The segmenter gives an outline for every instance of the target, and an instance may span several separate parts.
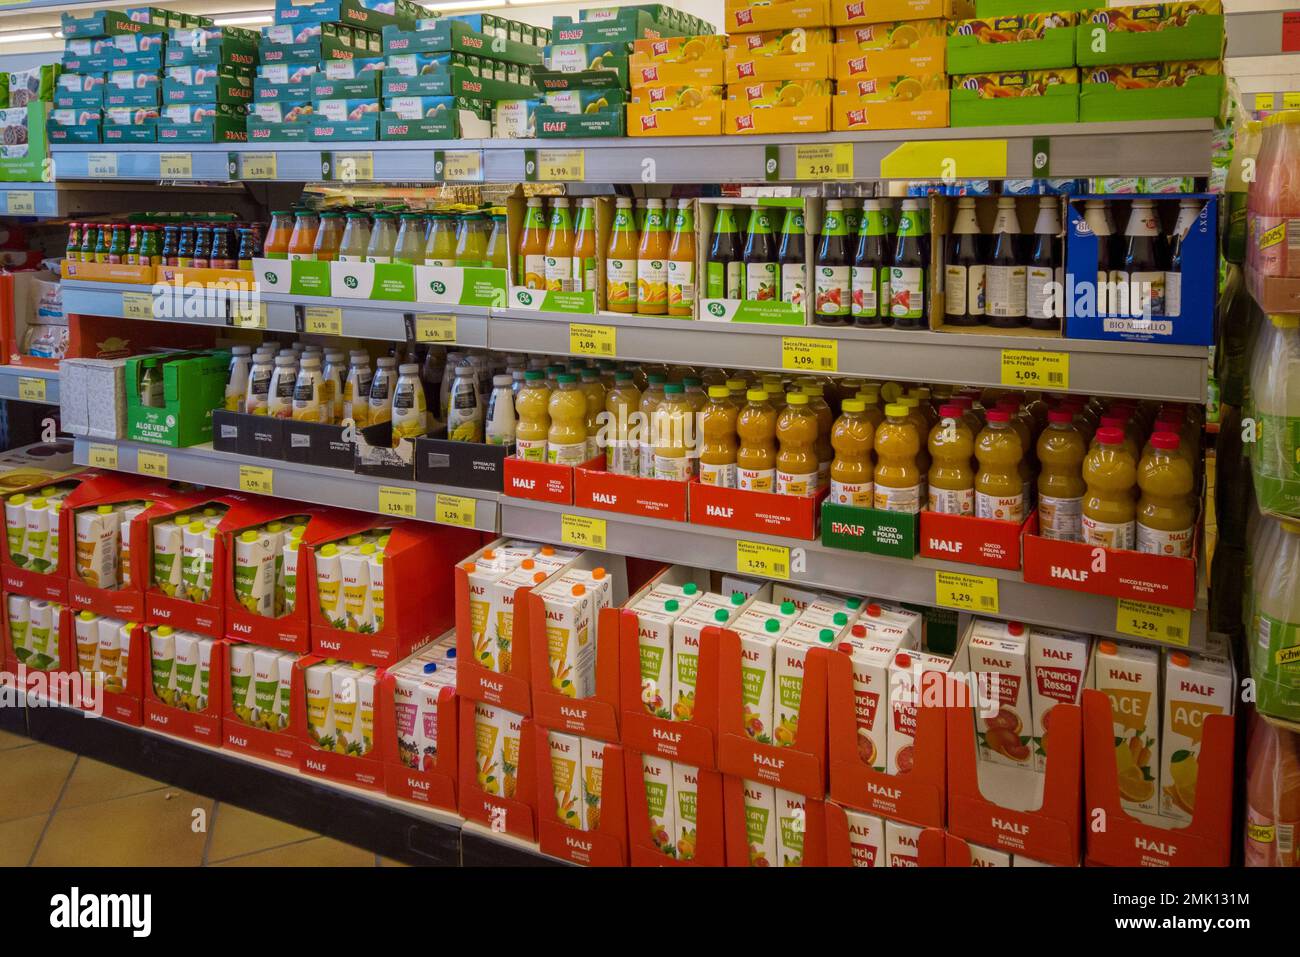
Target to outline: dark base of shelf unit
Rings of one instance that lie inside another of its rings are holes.
[[[568,866],[566,863],[508,844],[496,841],[473,830],[461,830],[462,864],[466,867],[519,867],[524,866],[535,867]]]

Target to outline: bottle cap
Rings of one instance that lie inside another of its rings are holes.
[[[833,617],[833,623],[837,626],[841,628],[848,624],[848,615],[842,612],[837,612]]]
[[[769,633],[776,633],[780,628],[780,623],[778,619],[774,618],[770,618],[765,621],[764,626],[765,631]]]
[[[1057,408],[1049,411],[1048,418],[1050,423],[1054,424],[1059,423],[1067,424],[1073,422],[1073,413],[1067,408]]]
[[[571,593],[578,598],[584,595],[586,590],[583,584],[579,583],[572,586]]]
[[[683,587],[683,593],[687,595],[693,595],[697,593],[700,587],[694,582],[688,582]]]
[[[727,379],[725,385],[728,390],[732,391],[747,390],[747,382],[743,379]]]
[[[664,609],[667,612],[676,612],[679,608],[679,602],[675,599],[670,599],[665,602]]]
[[[851,633],[852,636],[858,638],[864,638],[867,633],[865,626],[860,624],[856,624],[852,626]]]
[[[819,641],[825,644],[831,644],[835,639],[835,632],[830,629],[822,629],[819,633]]]
[[[1163,450],[1177,450],[1180,445],[1179,436],[1173,432],[1161,431],[1153,434],[1151,438],[1151,444],[1153,448]]]
[[[878,617],[882,614],[882,607],[875,603],[869,603],[865,611],[866,615],[873,618]]]
[[[895,665],[900,668],[911,668],[911,656],[903,651],[896,654],[894,661]]]
[[[735,591],[730,597],[730,601],[732,605],[738,607],[744,604],[748,597],[743,592]]]
[[[96,510],[98,514],[110,514],[114,511],[113,506],[109,505],[99,505]]]
[[[862,604],[862,599],[855,596],[852,596],[845,599],[845,606],[851,610],[857,610]]]
[[[768,397],[768,392],[764,389],[759,388],[757,389],[749,389],[746,393],[746,397],[748,401],[757,403],[766,401]]]
[[[942,418],[961,418],[963,409],[960,406],[953,403],[948,403],[941,406],[939,411]]]
[[[1114,427],[1107,427],[1096,430],[1095,437],[1098,443],[1104,445],[1122,445],[1124,438],[1124,434],[1121,429]]]
[[[670,383],[664,386],[664,392],[669,395],[678,395],[683,393],[683,388],[682,384]]]
[[[890,403],[885,408],[886,415],[890,418],[906,418],[908,413],[907,406],[896,403]]]
[[[1007,628],[1009,634],[1013,636],[1019,636],[1023,634],[1026,629],[1022,623],[1013,621],[1008,623]]]
[[[89,622],[97,619],[99,616],[93,612],[89,611],[81,611],[79,615],[80,620]]]
[[[422,668],[423,673],[430,674],[437,671],[438,667],[436,662],[425,662]]]
[[[781,604],[780,608],[782,615],[792,615],[797,611],[797,607],[793,601],[787,600]]]
[[[731,391],[724,385],[713,385],[708,388],[708,396],[712,399],[726,399],[730,397]]]
[[[841,408],[842,412],[851,413],[860,413],[865,411],[866,405],[865,401],[858,399],[846,399],[841,404]]]
[[[164,637],[170,636],[174,633],[174,629],[169,626],[163,625],[155,628],[155,634]]]
[[[809,400],[809,396],[802,392],[789,392],[786,397],[788,405],[800,406],[808,404]]]
[[[988,411],[987,416],[988,423],[1008,423],[1011,418],[1011,414],[1006,408],[997,408]]]
[[[534,369],[525,371],[524,376],[525,382],[534,382],[543,380],[545,375],[543,370]]]
[[[717,609],[714,613],[714,620],[720,623],[726,623],[729,617],[728,612],[724,609]]]

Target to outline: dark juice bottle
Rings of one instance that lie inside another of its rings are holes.
[[[70,222],[68,225],[68,233],[64,259],[71,261],[79,261],[81,253],[80,248],[82,223]]]
[[[985,262],[974,197],[962,197],[958,200],[956,214],[948,243],[944,268],[944,321],[946,325],[963,326],[976,326],[985,321]]]
[[[137,265],[141,264],[138,258],[141,228],[143,227],[133,224],[129,226],[128,244],[124,259],[125,263],[131,265]]]
[[[194,245],[191,264],[194,269],[210,268],[211,247],[213,228],[209,225],[200,225],[195,228]]]
[[[179,227],[179,236],[176,249],[175,265],[182,268],[193,266],[193,259],[195,235],[195,227],[188,225]]]
[[[161,265],[174,266],[178,265],[176,258],[179,228],[174,225],[164,225],[162,229],[162,244],[160,252]]]
[[[95,254],[97,246],[100,228],[98,224],[90,223],[82,223],[82,230],[79,261],[88,263],[95,262]]]
[[[114,227],[105,224],[100,227],[97,234],[94,253],[94,262],[102,264],[109,262],[109,252],[111,244],[111,239]]]
[[[1160,255],[1161,234],[1153,200],[1134,199],[1132,203],[1128,222],[1124,234],[1125,250],[1122,268],[1128,281],[1129,315],[1164,316],[1164,302],[1165,264]]]
[[[786,210],[783,220],[778,250],[779,282],[782,301],[803,307],[806,301],[807,287],[804,235],[804,219],[802,209],[791,207]]]
[[[235,269],[237,264],[231,247],[230,230],[226,225],[215,225],[212,230],[211,247],[209,257],[209,267],[215,269]]]
[[[918,329],[926,327],[926,294],[927,264],[924,257],[919,200],[907,199],[903,201],[898,222],[898,230],[890,272],[890,314],[895,328]]]
[[[125,264],[128,243],[127,232],[125,225],[115,225],[112,230],[110,243],[107,253],[106,262],[113,264]]]
[[[248,227],[238,227],[237,268],[244,270],[252,270],[252,262],[256,249],[256,243],[253,230]]]
[[[831,199],[826,201],[821,233],[814,259],[814,322],[819,325],[838,326],[847,325],[851,317],[851,266],[848,245],[848,235],[842,200]]]
[[[771,214],[766,207],[758,207],[751,211],[743,258],[743,298],[750,301],[778,301],[780,294],[779,272],[776,241],[772,231]]]
[[[706,263],[706,288],[705,297],[711,299],[742,299],[743,251],[733,210],[730,205],[723,204],[718,206]]]
[[[1013,328],[1025,325],[1026,267],[1020,253],[1019,226],[1014,197],[1001,197],[999,200],[989,264],[986,270],[988,325],[1000,328]]]
[[[1061,222],[1057,196],[1042,196],[1040,201],[1026,273],[1026,315],[1032,328],[1047,330],[1059,329],[1063,301],[1060,283],[1063,276],[1063,258],[1061,250]]]
[[[888,285],[888,256],[889,240],[881,201],[877,199],[865,199],[863,206],[851,271],[851,315],[854,324],[861,327],[881,327],[889,324]]]

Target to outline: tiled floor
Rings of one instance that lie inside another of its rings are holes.
[[[351,845],[269,818],[22,737],[0,732],[0,866],[396,866],[393,862]]]

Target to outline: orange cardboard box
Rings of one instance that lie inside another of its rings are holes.
[[[63,278],[150,285],[155,281],[155,267],[119,264],[75,262],[64,259],[62,266]]]
[[[833,45],[836,31],[828,27],[817,27],[811,28],[795,27],[790,28],[731,34],[726,37],[726,48],[746,51],[753,56],[766,56],[801,53]]]
[[[797,27],[812,27],[825,26],[831,24],[829,4],[824,0],[797,0],[758,5],[740,0],[726,0],[723,28],[729,33],[741,33]]]
[[[679,37],[637,40],[628,62],[629,81],[633,90],[652,84],[720,85],[724,82],[726,38],[720,35],[713,36]]]
[[[962,19],[974,16],[974,4],[967,0],[830,0],[830,22],[835,25],[853,25],[872,22],[930,19]]]
[[[694,107],[679,106],[656,107],[646,98],[638,98],[627,104],[627,135],[632,136],[667,136],[720,135],[723,131],[724,99],[710,97]]]
[[[830,116],[832,97],[824,95],[813,95],[807,97],[797,105],[789,106],[753,107],[745,97],[729,93],[729,97],[725,104],[724,133],[737,135],[800,132],[827,132],[830,128]]]
[[[833,74],[841,82],[866,77],[878,77],[902,75],[919,76],[945,73],[946,40],[942,32],[931,34],[929,26],[924,34],[917,32],[908,33],[913,23],[897,22],[888,24],[871,24],[858,27],[842,27],[837,30],[838,41],[833,48]],[[915,21],[914,23],[930,25],[936,21]]]
[[[854,82],[847,90],[843,88],[833,99],[833,128],[838,131],[877,129],[941,128],[949,125],[949,102],[945,76],[940,74],[928,77],[900,77],[861,79]]]
[[[725,76],[728,83],[738,83],[829,78],[831,74],[831,47],[813,48],[803,53],[768,55],[754,55],[742,48],[728,47]]]

